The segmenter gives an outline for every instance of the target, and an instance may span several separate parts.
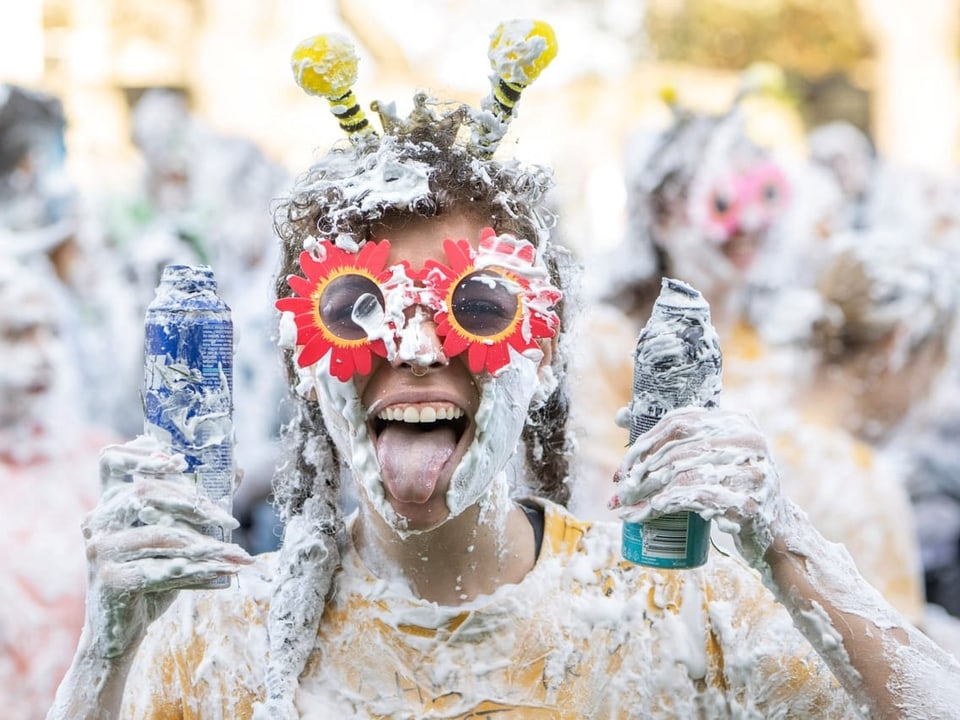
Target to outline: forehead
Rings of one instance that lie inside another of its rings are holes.
[[[401,260],[407,260],[414,268],[421,267],[427,259],[444,260],[442,245],[443,239],[468,239],[475,247],[478,243],[481,230],[489,223],[461,214],[451,214],[428,218],[416,216],[391,223],[380,224],[372,228],[371,240],[389,239],[391,247],[387,265],[394,264]]]
[[[19,286],[0,289],[0,328],[21,328],[42,325],[55,326],[58,322],[56,306],[53,300],[45,295],[38,288]]]

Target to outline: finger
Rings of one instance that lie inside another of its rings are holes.
[[[670,490],[632,505],[620,507],[619,517],[625,522],[642,523],[661,516],[674,513],[685,512],[695,513],[708,520],[713,519],[717,513],[701,496],[690,488],[681,488]]]
[[[137,563],[112,565],[106,568],[101,575],[101,582],[112,590],[124,593],[156,593],[204,584],[220,576],[234,575],[241,569],[237,565],[216,560],[192,561],[182,558],[154,558],[143,560]]]
[[[698,427],[703,425],[708,419],[725,414],[724,412],[715,408],[707,409],[696,406],[683,406],[669,411],[652,427],[640,437],[645,439],[649,449],[653,449],[658,442],[657,437],[661,441],[673,438],[679,439],[694,433]]]
[[[182,473],[187,467],[183,455],[173,452],[171,448],[162,445],[152,436],[142,435],[126,443],[106,446],[101,450],[99,462],[101,486],[104,491],[119,482],[130,482],[134,474],[153,475],[174,475]]]
[[[213,526],[228,530],[235,529],[240,524],[229,512],[207,497],[195,484],[173,483],[153,478],[142,478],[133,483],[118,484],[106,492],[94,510],[89,513],[84,523],[85,535],[107,531],[114,531],[140,523],[155,525],[183,522],[198,526]]]
[[[688,509],[697,510],[722,507],[702,500],[714,492],[721,494],[727,491],[735,496],[752,497],[757,502],[764,502],[777,493],[778,477],[767,462],[756,462],[748,456],[734,456],[732,463],[723,464],[730,456],[720,448],[713,452],[651,472],[639,484],[625,484],[617,487],[617,492],[608,505],[609,509],[628,508],[642,503],[651,504],[654,509],[659,509],[670,499],[685,498],[694,504]]]
[[[765,447],[766,440],[750,415],[741,412],[693,407],[684,407],[670,411],[660,422],[639,438],[630,450],[639,459],[658,453],[669,452],[671,448],[700,442],[717,444],[722,443],[759,449]]]
[[[633,506],[624,506],[619,515],[627,522],[644,522],[654,517],[680,512],[693,512],[708,520],[716,520],[721,530],[735,534],[739,533],[744,525],[754,526],[760,517],[764,507],[766,498],[721,485],[710,485],[706,486],[674,486]]]
[[[231,563],[250,564],[254,559],[238,545],[221,541],[188,527],[158,527],[142,526],[132,528],[94,540],[87,545],[87,557],[90,562],[98,561],[104,564],[132,562],[148,557],[179,557],[189,559],[214,559]]]
[[[670,484],[697,485],[722,483],[743,476],[742,482],[752,482],[758,475],[746,471],[758,462],[756,455],[741,448],[685,446],[682,441],[675,441],[676,445],[670,453],[653,456],[630,469],[617,486],[616,496],[620,505],[631,505],[660,491]]]
[[[149,495],[144,498],[145,505],[139,516],[140,521],[149,525],[160,525],[182,522],[197,526],[206,527],[214,526],[226,530],[232,530],[239,527],[239,522],[227,511],[200,491],[196,491],[192,496]]]

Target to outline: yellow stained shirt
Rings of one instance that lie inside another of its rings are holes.
[[[457,607],[443,607],[414,598],[373,577],[348,546],[315,646],[301,679],[296,702],[303,718],[594,718],[857,717],[849,698],[751,569],[714,551],[707,566],[689,571],[660,571],[624,563],[619,557],[619,526],[613,523],[583,523],[559,507],[545,502],[545,538],[536,566],[520,584],[504,586],[491,596]],[[254,569],[243,572],[229,590],[182,592],[173,607],[152,627],[136,659],[127,688],[124,718],[250,719],[253,701],[263,698],[269,582],[277,556],[260,556]]]

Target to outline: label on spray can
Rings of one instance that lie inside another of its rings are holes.
[[[710,321],[709,305],[700,292],[680,281],[664,278],[650,318],[639,335],[634,358],[633,396],[631,407],[630,443],[657,423],[670,410],[686,406],[714,407],[721,388],[721,371],[722,359],[718,336]],[[642,523],[624,523],[622,553],[625,559],[640,564],[664,568],[692,568],[706,563],[709,546],[710,527],[708,522],[695,513],[683,512],[661,516]]]
[[[200,490],[231,513],[235,476],[233,417],[233,325],[229,308],[217,294],[217,284],[210,266],[168,265],[164,270],[154,298],[146,310],[144,346],[144,433],[160,438],[186,457],[187,473],[195,474]],[[230,541],[229,533],[218,527],[203,528],[204,533],[219,540]],[[229,577],[222,577],[203,587],[229,587]]]

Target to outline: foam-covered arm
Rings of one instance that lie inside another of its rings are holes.
[[[209,537],[201,529],[213,526],[232,529],[238,524],[230,514],[200,492],[194,479],[184,473],[185,459],[160,446],[155,439],[143,435],[130,443],[105,448],[101,455],[102,496],[83,524],[88,570],[88,584],[84,629],[72,664],[61,683],[48,719],[118,718],[129,666],[151,623],[167,609],[181,588],[201,586],[220,576],[233,574],[252,560],[241,547]]]
[[[773,542],[765,553],[759,568],[768,586],[793,617],[795,623],[811,644],[827,662],[836,677],[870,718],[953,718],[960,707],[960,663],[913,626],[881,594],[862,578],[844,546],[826,541],[812,526],[803,512],[787,502],[773,529]]]

